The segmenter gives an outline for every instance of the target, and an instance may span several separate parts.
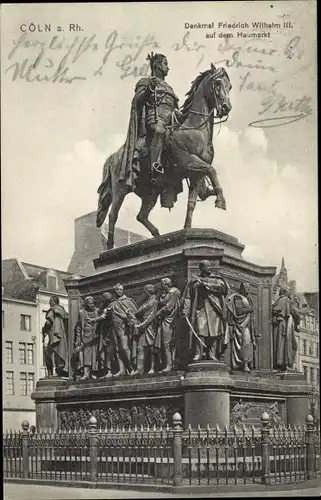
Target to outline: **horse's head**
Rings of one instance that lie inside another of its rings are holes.
[[[229,93],[232,88],[227,72],[224,68],[217,68],[211,63],[210,76],[209,81],[211,82],[210,91],[208,97],[210,101],[209,104],[211,108],[215,108],[217,111],[217,117],[222,118],[228,115],[232,108],[231,102],[229,97]]]

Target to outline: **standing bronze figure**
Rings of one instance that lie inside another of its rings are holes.
[[[165,81],[168,70],[167,58],[159,53],[150,56],[150,64],[153,73],[151,77],[142,79],[137,83],[131,109],[130,121],[125,144],[106,160],[103,171],[103,179],[98,189],[99,197],[96,225],[101,227],[109,211],[107,248],[114,248],[114,231],[119,211],[126,195],[133,192],[142,199],[142,206],[136,218],[155,236],[159,236],[159,231],[149,220],[149,215],[160,195],[161,207],[172,208],[183,188],[183,179],[187,179],[189,186],[189,195],[184,228],[191,228],[192,217],[197,199],[203,200],[212,195],[216,196],[215,206],[226,210],[226,202],[215,170],[212,165],[214,150],[212,142],[215,118],[221,120],[228,117],[231,107],[229,93],[232,87],[228,76],[224,68],[215,68],[212,64],[209,70],[203,72],[193,82],[183,107],[178,111],[178,100],[173,90]]]
[[[135,348],[134,340],[135,328],[134,330],[135,320],[135,314],[137,310],[137,306],[134,300],[125,295],[123,286],[118,282],[114,287],[114,300],[111,305],[111,322],[116,346],[116,350],[119,366],[119,371],[114,376],[129,374],[133,373],[132,364],[133,352],[133,348]]]
[[[156,331],[156,326],[155,322],[158,306],[158,301],[155,292],[155,287],[151,283],[144,286],[144,297],[145,299],[143,303],[138,309],[135,316],[141,321],[137,326],[138,334],[137,359],[137,373],[143,373],[147,363],[151,363],[147,374],[154,374],[155,368],[155,356],[156,356],[154,344],[155,344]]]
[[[183,306],[182,314],[186,319],[190,332],[190,349],[192,349],[192,338],[194,335],[195,349],[193,361],[201,361],[204,353],[207,360],[219,361],[227,342],[227,330],[226,299],[229,289],[227,282],[221,277],[211,272],[211,265],[208,260],[204,260],[199,264],[200,276],[194,276],[188,284],[184,293]]]
[[[285,372],[288,368],[292,369],[294,364],[297,350],[297,343],[295,337],[295,332],[299,332],[300,315],[298,310],[294,303],[289,296],[289,291],[285,288],[281,288],[278,298],[272,307],[273,342],[274,350],[274,368]]]
[[[253,304],[248,283],[241,283],[239,291],[229,296],[226,302],[229,328],[229,339],[231,347],[231,365],[233,370],[242,370],[249,373],[255,366],[255,358],[256,340],[257,336],[254,323]]]
[[[100,377],[107,378],[107,379],[112,377],[112,363],[116,361],[116,345],[114,333],[112,326],[112,305],[114,298],[110,292],[103,293],[103,299],[101,307],[100,315],[92,320],[93,323],[98,323],[97,327],[98,343],[98,358]]]
[[[99,309],[95,306],[93,297],[89,296],[84,299],[84,305],[79,314],[79,318],[75,328],[74,352],[79,353],[79,364],[78,368],[79,370],[83,369],[83,374],[80,380],[88,380],[94,377],[94,373],[98,371],[97,359],[98,345],[98,338],[95,320],[99,315]]]
[[[46,320],[42,329],[43,341],[48,335],[48,343],[46,347],[44,345],[44,357],[48,375],[49,377],[54,376],[59,376],[67,374],[68,370],[67,332],[68,330],[68,315],[63,306],[59,304],[59,296],[52,296],[49,301],[50,308],[46,314]]]
[[[176,343],[175,333],[176,319],[179,312],[181,294],[178,288],[174,287],[170,278],[163,278],[161,281],[161,288],[162,292],[159,301],[159,308],[156,314],[157,326],[155,342],[154,344],[155,352],[160,364],[162,355],[163,353],[165,360],[165,366],[159,373],[166,373],[172,370],[176,351],[175,347]]]

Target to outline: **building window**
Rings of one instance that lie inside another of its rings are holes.
[[[308,383],[308,370],[307,366],[303,366],[303,370],[306,383],[307,381]]]
[[[22,342],[19,342],[19,360],[20,364],[26,364],[27,362],[27,356],[26,347],[26,343]]]
[[[25,372],[21,372],[20,375],[20,395],[25,396],[27,395],[27,373]]]
[[[27,364],[34,364],[35,362],[35,345],[32,343],[28,343],[27,346]]]
[[[7,371],[6,374],[6,395],[14,395],[14,372],[12,371]]]
[[[313,342],[311,342],[309,346],[309,356],[313,356]]]
[[[28,373],[28,394],[32,394],[30,393],[34,392],[35,386],[35,374],[33,373]]]
[[[306,355],[307,353],[307,341],[305,340],[303,340],[303,355]]]
[[[3,310],[2,312],[2,329],[6,328],[5,327],[5,314]]]
[[[58,286],[57,276],[54,270],[52,270],[47,273],[47,285],[48,291],[49,291],[53,292],[57,290]]]
[[[315,353],[316,357],[319,357],[319,345],[317,342],[315,348]]]
[[[21,330],[26,331],[31,331],[31,317],[32,316],[28,315],[21,314],[21,321],[20,326],[21,324]]]
[[[5,344],[5,362],[8,363],[13,363],[13,342],[11,341],[6,341]]]
[[[310,384],[313,385],[315,381],[314,378],[314,368],[312,367],[310,367]]]

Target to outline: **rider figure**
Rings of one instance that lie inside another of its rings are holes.
[[[151,77],[141,79],[137,84],[135,93],[140,94],[140,105],[145,107],[146,142],[149,152],[152,178],[156,173],[163,174],[164,170],[161,163],[161,159],[166,129],[167,126],[171,124],[172,116],[174,110],[178,117],[180,116],[178,108],[178,98],[169,84],[165,80],[169,70],[167,58],[162,54],[155,54],[151,53],[148,57],[152,73]]]

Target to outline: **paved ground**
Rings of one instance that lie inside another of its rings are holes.
[[[61,500],[84,499],[117,499],[146,498],[213,498],[222,497],[220,498],[236,497],[271,497],[298,496],[303,497],[308,496],[321,497],[321,487],[297,490],[257,492],[253,491],[249,492],[242,492],[218,493],[199,495],[195,494],[186,496],[154,492],[146,492],[130,490],[92,489],[45,486],[38,485],[12,484],[4,484],[4,500],[53,500],[57,499]]]

